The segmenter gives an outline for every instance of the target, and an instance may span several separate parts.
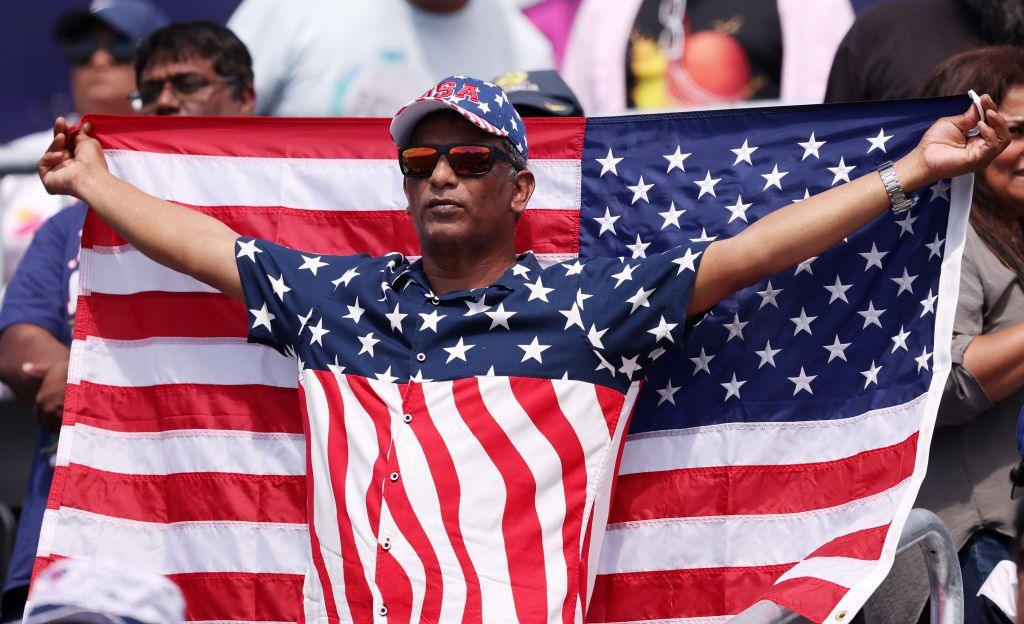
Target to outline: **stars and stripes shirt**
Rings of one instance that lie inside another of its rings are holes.
[[[490,287],[435,296],[420,266],[400,254],[331,256],[300,252],[259,239],[238,240],[237,260],[251,321],[250,338],[296,358],[307,447],[307,507],[312,555],[304,584],[305,621],[334,622],[403,621],[582,622],[591,593],[625,432],[649,362],[684,342],[686,311],[705,242],[682,246],[641,259],[607,258],[579,259],[542,268],[532,253],[525,253]]]

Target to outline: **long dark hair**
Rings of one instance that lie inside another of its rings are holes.
[[[921,96],[936,96],[961,94],[973,89],[979,93],[988,93],[998,105],[1012,88],[1024,85],[1024,47],[1004,45],[976,49],[961,53],[946,60],[933,71],[921,88]],[[975,176],[974,201],[971,212],[971,224],[992,252],[1024,283],[1024,227],[1014,211],[993,201],[991,191],[979,176]]]

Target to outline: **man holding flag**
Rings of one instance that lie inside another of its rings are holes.
[[[297,356],[306,433],[312,563],[306,576],[304,614],[307,621],[395,620],[582,621],[587,609],[624,432],[648,363],[684,341],[686,322],[735,291],[820,253],[885,211],[906,209],[905,193],[947,177],[981,169],[1009,143],[1008,127],[985,97],[986,120],[975,110],[936,122],[912,153],[872,174],[771,213],[733,238],[684,246],[636,260],[596,258],[542,268],[531,254],[514,255],[513,233],[535,187],[523,124],[500,88],[469,78],[452,76],[398,112],[391,125],[412,219],[424,256],[414,263],[397,254],[378,257],[305,254],[261,240],[241,239],[220,221],[152,197],[108,174],[99,145],[84,131],[70,137],[63,119],[56,122],[54,143],[38,165],[48,191],[79,196],[139,251],[246,303],[251,319],[250,339]],[[976,124],[979,136],[964,136]]]

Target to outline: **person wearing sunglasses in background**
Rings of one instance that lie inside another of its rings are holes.
[[[514,233],[535,188],[524,124],[499,86],[468,77],[453,75],[401,109],[391,121],[409,214],[423,256],[414,262],[400,254],[328,256],[243,237],[212,217],[148,195],[109,173],[101,148],[86,127],[71,138],[65,120],[56,120],[53,143],[39,162],[39,173],[49,192],[75,194],[141,253],[246,303],[250,339],[296,358],[301,407],[308,429],[310,555],[302,611],[307,622],[390,621],[582,622],[586,614],[624,431],[648,362],[684,342],[686,324],[731,293],[818,254],[901,201],[900,193],[986,166],[1010,143],[1009,130],[987,95],[983,108],[936,121],[912,152],[884,171],[898,178],[901,189],[874,173],[781,208],[732,238],[683,246],[641,259],[581,258],[544,267],[532,253],[515,254]],[[968,139],[964,133],[977,124],[980,136]]]
[[[19,402],[34,410],[40,428],[22,504],[17,533],[0,599],[0,621],[7,622],[20,618],[28,588],[43,513],[53,472],[52,464],[66,380],[66,366],[77,287],[79,233],[84,213],[74,197],[48,195],[36,175],[8,175],[0,179],[0,232],[2,252],[0,286],[4,289],[0,328],[0,379],[7,387],[0,386],[0,395],[12,391]],[[134,88],[133,57],[137,41],[168,21],[162,12],[146,0],[106,0],[64,13],[56,20],[54,34],[70,65],[71,118],[87,113],[124,114],[133,112],[126,95]],[[53,139],[51,131],[24,136],[1,148],[5,156],[31,159]],[[21,368],[27,361],[35,365],[30,374]]]
[[[0,309],[0,380],[10,385],[24,404],[32,406],[42,427],[39,446],[50,452],[37,454],[19,526],[17,545],[9,570],[2,622],[17,618],[23,605],[36,549],[40,524],[53,472],[49,463],[62,416],[70,342],[75,310],[80,235],[87,207],[79,202],[52,216],[42,225],[12,279]],[[254,106],[252,61],[244,44],[228,29],[210,22],[173,23],[156,30],[139,44],[133,69],[130,61],[123,69],[138,79],[138,89],[131,90],[135,80],[122,81],[119,87],[106,90],[116,102],[118,113],[133,109],[145,114],[176,115],[248,115]],[[67,44],[86,54],[88,46],[99,45],[92,57],[101,57],[104,46],[128,48],[126,42],[112,43],[111,28],[98,28],[99,39]]]

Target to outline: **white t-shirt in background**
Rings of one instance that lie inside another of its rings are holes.
[[[253,57],[257,100],[256,114],[290,116],[389,116],[447,75],[464,74],[487,80],[511,70],[553,69],[555,63],[550,43],[509,0],[472,0],[461,10],[445,15],[420,10],[405,0],[305,0],[291,3],[278,0],[243,0],[227,25],[246,43]]]

